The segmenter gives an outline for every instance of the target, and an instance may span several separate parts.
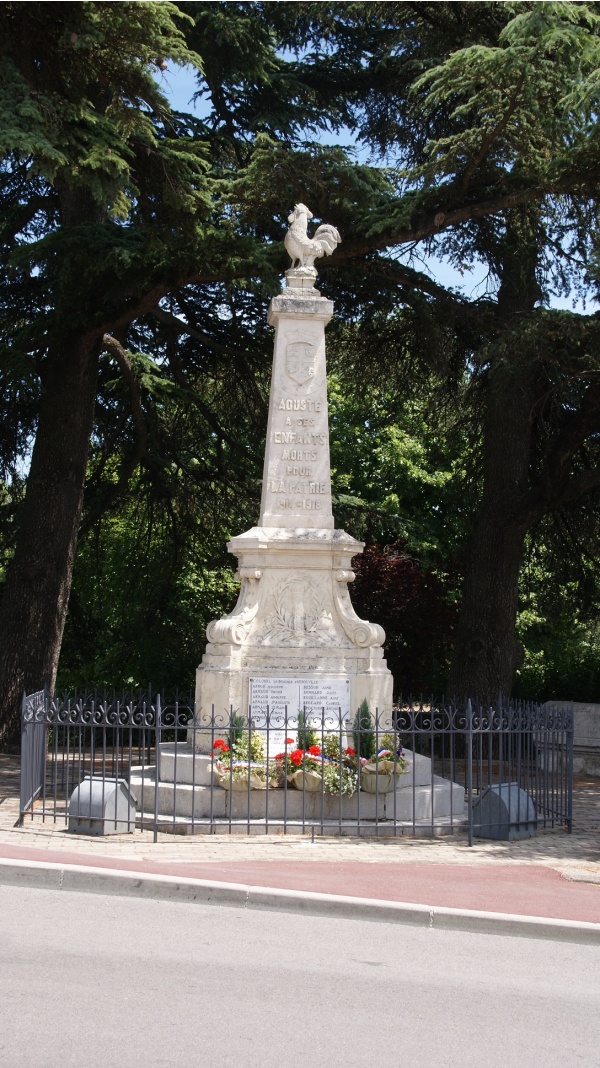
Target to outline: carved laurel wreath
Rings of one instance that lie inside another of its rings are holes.
[[[334,636],[326,627],[326,608],[324,600],[317,584],[309,579],[290,578],[281,582],[274,595],[274,610],[266,625],[264,639],[281,644],[308,640],[322,644],[332,644]]]

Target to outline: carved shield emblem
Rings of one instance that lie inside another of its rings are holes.
[[[315,376],[315,364],[316,348],[312,339],[298,339],[288,343],[286,351],[286,369],[289,376],[301,386]]]

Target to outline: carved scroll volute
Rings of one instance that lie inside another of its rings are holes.
[[[338,570],[335,574],[335,578],[333,594],[335,606],[345,633],[354,644],[360,647],[378,647],[383,645],[385,641],[385,631],[380,625],[371,623],[363,620],[357,615],[352,605],[347,584],[355,579],[355,573],[350,570]]]
[[[262,573],[259,569],[243,567],[238,569],[236,577],[241,580],[241,587],[236,606],[230,614],[221,619],[210,622],[207,628],[207,637],[209,642],[219,644],[232,644],[241,645],[244,641],[258,610],[258,586]]]

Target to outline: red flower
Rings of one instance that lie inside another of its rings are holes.
[[[314,745],[308,748],[308,753],[309,753],[314,756],[318,756],[321,755],[321,750],[318,746]]]
[[[292,738],[286,738],[285,740],[285,744],[294,744],[294,741],[296,741]]]
[[[355,756],[356,755],[356,751],[351,747],[347,747],[344,751],[345,755],[351,756]]]
[[[303,750],[297,749],[291,753],[290,758],[293,764],[297,766],[301,764],[304,754]]]
[[[229,752],[229,747],[223,739],[217,739],[213,746],[213,750],[219,750],[222,752]]]
[[[281,761],[284,759],[286,754],[283,752],[278,754],[274,757],[275,761]]]

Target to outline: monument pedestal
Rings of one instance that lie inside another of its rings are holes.
[[[339,709],[350,717],[365,698],[371,710],[392,713],[392,677],[384,660],[382,646],[385,636],[381,627],[359,619],[352,607],[347,586],[354,577],[350,561],[364,546],[343,531],[323,529],[286,529],[257,527],[229,542],[228,549],[238,557],[241,588],[237,606],[229,616],[210,624],[207,630],[208,646],[197,673],[196,690],[197,724],[213,722],[228,722],[231,709],[247,718],[250,707],[256,712],[265,712],[265,702],[273,708],[276,686],[267,691],[257,685],[259,678],[311,680],[312,700],[302,700],[308,712],[336,714],[336,692],[324,684],[347,680],[347,698],[339,697]],[[208,752],[214,740],[214,732],[195,731],[196,747]],[[298,706],[286,708],[289,715],[297,716]],[[284,710],[280,703],[277,709],[281,716]]]

